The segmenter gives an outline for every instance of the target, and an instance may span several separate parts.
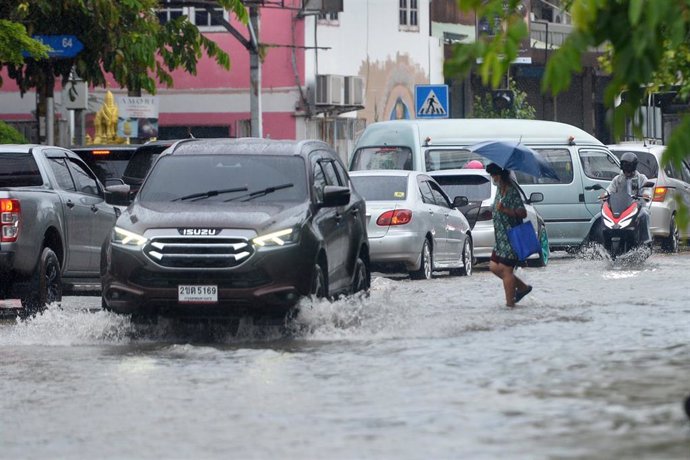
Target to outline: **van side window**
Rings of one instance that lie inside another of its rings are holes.
[[[426,171],[435,171],[449,169],[454,169],[463,168],[470,160],[478,160],[483,164],[488,162],[485,158],[466,149],[430,149],[425,152],[425,159]]]
[[[351,171],[364,170],[378,170],[383,169],[406,170],[413,170],[413,158],[411,149],[407,147],[396,147],[383,146],[381,147],[370,147],[358,149],[354,154],[350,169]]]
[[[555,171],[559,178],[559,180],[543,177],[538,178],[521,172],[516,172],[516,178],[518,183],[523,185],[538,184],[568,184],[572,183],[574,178],[572,158],[569,150],[565,148],[551,149],[538,149],[537,147],[536,151],[542,155]]]
[[[601,180],[611,180],[620,173],[620,168],[618,164],[606,151],[600,150],[580,149],[578,153],[585,175],[590,178]]]

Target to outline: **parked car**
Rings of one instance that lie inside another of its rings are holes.
[[[96,145],[74,146],[68,148],[74,152],[83,160],[96,175],[102,184],[106,186],[121,183],[123,174],[128,163],[139,146],[138,144],[116,144],[112,145]]]
[[[78,286],[90,285],[98,290],[101,245],[109,236],[116,218],[115,208],[105,203],[103,186],[84,161],[71,151],[57,147],[38,145],[0,145],[0,299],[20,298],[27,313],[37,311],[54,301],[60,301],[63,291],[69,292]]]
[[[161,153],[175,144],[178,140],[159,140],[149,142],[138,147],[127,164],[125,169],[122,175],[122,179],[125,184],[130,186],[132,196],[136,195],[148,172]]]
[[[484,262],[489,260],[495,243],[495,239],[492,215],[492,208],[498,188],[492,183],[490,175],[484,169],[449,169],[429,173],[439,184],[449,197],[467,196],[468,204],[457,208],[466,216],[471,227],[474,245],[474,254],[477,260]],[[522,196],[527,214],[527,219],[531,221],[542,248],[541,253],[530,256],[527,261],[528,266],[543,266],[547,264],[550,253],[548,236],[545,223],[533,204],[543,201],[543,194],[539,192],[532,192],[528,198],[518,183],[514,184]]]
[[[467,219],[451,202],[438,184],[427,174],[413,171],[375,170],[350,172],[350,177],[357,190],[366,199],[366,214],[371,262],[374,269],[384,272],[407,271],[413,279],[430,279],[434,270],[450,270],[453,275],[471,275],[474,261],[472,233]]]
[[[645,142],[631,143],[628,142],[609,146],[610,150],[619,158],[626,152],[633,152],[638,158],[638,171],[655,183],[650,208],[650,229],[653,238],[661,244],[663,250],[677,253],[680,239],[690,239],[690,228],[679,228],[677,219],[678,209],[677,198],[690,207],[690,166],[687,161],[682,161],[679,165],[669,164],[662,167],[661,161],[665,146],[661,145],[649,145]]]
[[[134,200],[117,221],[111,236],[103,246],[102,299],[104,308],[120,313],[141,316],[241,317],[246,316],[283,319],[304,296],[331,297],[369,289],[370,276],[364,200],[350,185],[348,174],[337,153],[326,143],[319,141],[283,141],[259,139],[189,139],[177,143],[156,161]],[[106,195],[109,202],[120,205],[130,197],[128,185],[111,187]]]

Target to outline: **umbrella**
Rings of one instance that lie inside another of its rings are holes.
[[[537,177],[545,177],[559,180],[558,176],[549,163],[537,152],[519,142],[507,141],[486,141],[471,146],[467,149],[488,159],[504,169],[519,171]]]

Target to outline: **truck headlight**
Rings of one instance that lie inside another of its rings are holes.
[[[282,246],[296,242],[298,233],[294,228],[290,228],[255,237],[251,240],[253,244],[258,247],[271,247]]]
[[[111,238],[112,243],[117,244],[128,246],[143,246],[149,240],[143,236],[116,226],[113,230]]]

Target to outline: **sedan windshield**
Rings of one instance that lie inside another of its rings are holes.
[[[156,163],[139,195],[141,201],[182,201],[202,204],[235,201],[246,201],[249,196],[253,202],[282,202],[303,201],[307,199],[306,171],[304,161],[298,157],[262,155],[177,155],[172,154],[163,157]]]

